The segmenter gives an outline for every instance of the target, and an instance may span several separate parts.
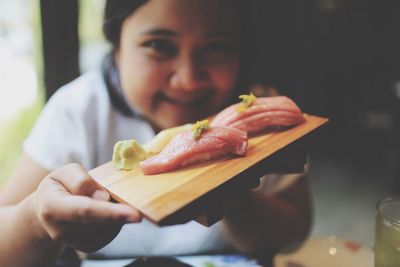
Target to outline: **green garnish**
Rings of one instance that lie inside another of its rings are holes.
[[[138,144],[136,140],[132,139],[133,140],[127,140],[119,141],[115,144],[113,152],[112,160],[115,167],[119,170],[130,170],[138,166],[140,161],[145,159],[147,156],[147,154],[143,148]]]
[[[257,98],[253,93],[248,94],[250,95],[240,95],[239,97],[242,101],[241,105],[238,107],[236,109],[237,112],[242,112],[247,110],[254,102]]]
[[[198,121],[194,124],[192,128],[193,138],[196,140],[198,140],[201,136],[204,130],[205,131],[210,129],[210,126],[209,121],[207,118],[206,120]]]

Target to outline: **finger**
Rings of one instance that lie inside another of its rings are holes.
[[[81,165],[73,163],[65,166],[49,174],[49,178],[53,179],[62,184],[71,194],[76,195],[94,196],[104,200],[105,198],[109,199],[108,193],[98,184],[94,181],[85,169]],[[97,190],[104,191],[103,196],[102,193],[96,193]]]
[[[104,201],[109,201],[111,199],[110,195],[107,191],[99,189],[97,189],[92,195],[91,197],[94,199]]]
[[[140,213],[135,209],[127,205],[95,200],[85,196],[63,196],[61,197],[53,197],[49,209],[50,210],[49,214],[55,218],[52,219],[60,222],[64,221],[68,222],[87,223],[133,223],[140,222],[142,218]]]

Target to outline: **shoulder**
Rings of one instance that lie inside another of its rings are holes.
[[[95,109],[99,104],[109,104],[108,95],[102,75],[100,70],[95,70],[87,73],[81,76],[57,90],[49,100],[46,106],[61,108],[71,111],[78,112],[84,112]]]
[[[70,162],[78,162],[82,164],[87,168],[92,167],[94,160],[92,155],[96,146],[98,131],[98,125],[102,118],[107,116],[111,109],[107,91],[100,71],[94,71],[83,75],[57,90],[46,104],[27,139],[24,141],[24,151],[34,160],[43,167],[49,170],[52,170]]]

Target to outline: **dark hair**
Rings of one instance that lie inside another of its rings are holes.
[[[103,31],[106,38],[116,48],[119,44],[120,35],[123,21],[138,8],[149,0],[107,0],[106,2],[104,16],[103,27]]]

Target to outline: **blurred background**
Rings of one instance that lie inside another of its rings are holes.
[[[291,96],[305,112],[330,118],[330,124],[321,131],[312,142],[310,148],[310,182],[314,204],[314,223],[311,234],[320,235],[333,235],[372,246],[374,210],[376,201],[386,196],[400,194],[400,43],[398,28],[400,23],[400,0],[257,0],[257,13],[253,17],[258,26],[254,32],[255,40],[251,40],[257,52],[252,71],[265,86],[276,88],[283,94]],[[0,189],[11,174],[17,159],[21,152],[21,144],[28,133],[46,100],[58,87],[70,81],[82,73],[99,66],[103,56],[109,49],[102,36],[101,25],[104,0],[0,0]]]
[[[109,48],[103,37],[101,26],[105,0],[84,0],[76,1],[62,0],[58,1],[20,0],[11,1],[0,0],[0,142],[0,189],[11,174],[17,159],[21,152],[21,144],[33,125],[46,100],[59,87],[75,78],[82,72],[98,67],[104,55]]]

